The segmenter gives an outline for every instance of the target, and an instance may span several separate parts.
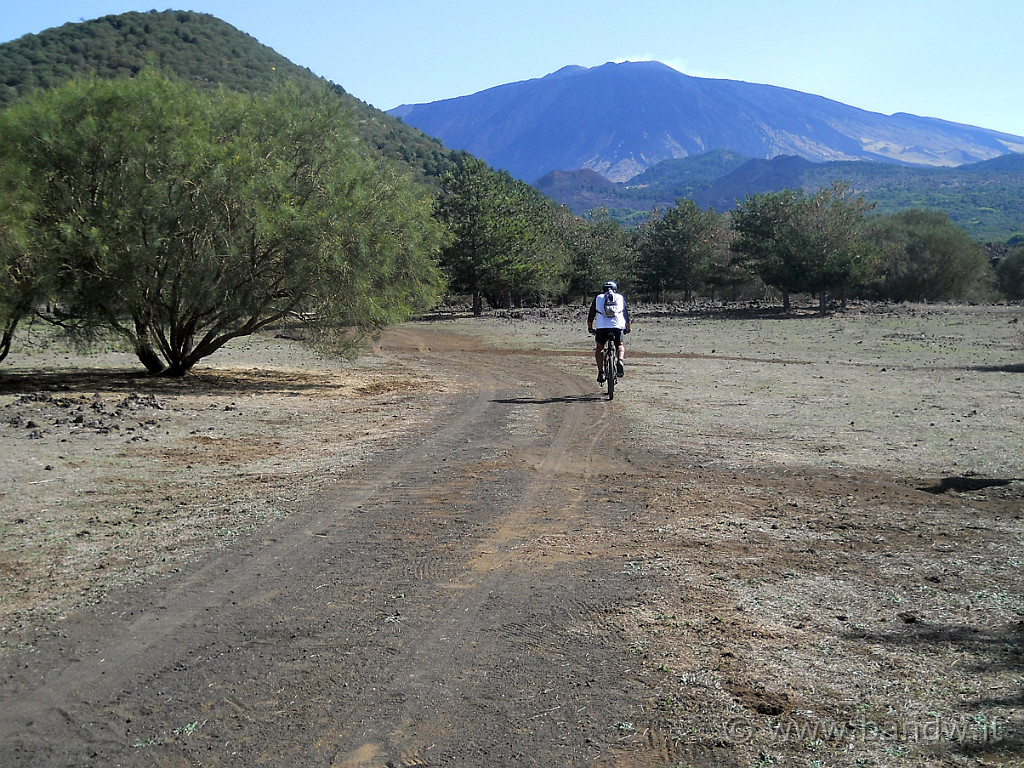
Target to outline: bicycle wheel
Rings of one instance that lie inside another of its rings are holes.
[[[604,365],[608,396],[609,401],[614,399],[614,392],[617,379],[616,361],[617,355],[614,343],[610,340],[605,349],[604,360]]]

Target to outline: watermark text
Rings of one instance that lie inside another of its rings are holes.
[[[875,722],[864,719],[844,721],[805,719],[793,719],[765,722],[742,716],[729,719],[724,724],[725,738],[733,743],[740,744],[766,737],[773,742],[884,742],[933,743],[944,742],[997,743],[1003,739],[1003,724],[997,719],[946,719],[939,716],[917,720]]]

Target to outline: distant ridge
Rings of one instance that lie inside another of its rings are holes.
[[[451,147],[465,150],[531,184],[553,170],[590,169],[613,181],[626,181],[661,161],[724,149],[760,160],[788,154],[812,161],[870,160],[922,166],[955,166],[1024,150],[1024,137],[903,113],[885,116],[820,97],[774,86],[691,77],[658,62],[628,62],[589,68],[570,66],[541,78],[502,85],[472,95],[425,104],[403,105],[388,112]]]
[[[784,89],[690,78],[653,61],[634,65],[607,65],[590,70],[571,65],[538,80],[512,84],[478,94],[492,105],[486,109],[473,97],[463,97],[479,107],[480,126],[488,125],[511,94],[518,94],[522,108],[507,130],[507,143],[528,158],[535,151],[558,149],[561,142],[584,147],[595,127],[554,121],[565,118],[564,89],[568,87],[576,99],[594,95],[593,74],[618,82],[623,71],[639,86],[653,73],[657,82],[677,83],[681,77],[693,93],[723,85],[761,94],[767,110],[781,91],[789,101],[837,106],[839,115],[865,115],[884,124],[939,126],[939,138],[907,150],[935,158],[940,147],[950,150],[942,159],[946,166],[977,153],[993,158],[956,167],[929,167],[923,164],[854,161],[798,162],[794,158],[813,159],[795,152],[780,152],[771,159],[726,148],[701,150],[694,133],[673,136],[671,159],[656,160],[664,154],[665,142],[644,129],[637,116],[650,108],[639,100],[650,89],[637,91],[629,135],[646,136],[643,153],[622,143],[627,134],[609,118],[599,143],[605,148],[615,145],[622,159],[617,168],[641,168],[626,184],[608,180],[609,161],[599,151],[553,154],[557,163],[531,178],[542,191],[581,214],[601,206],[617,211],[621,220],[671,206],[681,196],[725,212],[748,193],[786,186],[815,189],[837,179],[849,180],[855,191],[878,203],[879,212],[920,206],[942,210],[976,239],[1005,240],[1024,231],[1024,154],[1006,154],[1009,150],[1024,150],[1024,138],[902,114],[888,118]],[[282,79],[322,80],[232,26],[209,15],[186,11],[132,12],[64,25],[0,44],[0,108],[37,88],[47,88],[77,76],[121,77],[152,66],[204,85],[247,91],[265,90]],[[463,152],[442,146],[439,133],[424,133],[347,94],[340,86],[331,85],[359,113],[359,131],[370,145],[431,183],[462,159]],[[711,100],[698,103],[704,122],[717,120],[721,135],[744,133]],[[553,119],[530,133],[524,118],[541,109]],[[539,106],[534,89],[541,82],[551,102]],[[523,142],[526,134],[544,136],[539,148]],[[478,154],[494,166],[508,169],[507,163]],[[419,107],[405,107],[391,112],[409,115]],[[590,165],[564,159],[579,156],[589,158]],[[609,98],[603,106],[610,117],[615,111]],[[595,167],[607,165],[603,176]],[[669,110],[683,111],[678,103]]]

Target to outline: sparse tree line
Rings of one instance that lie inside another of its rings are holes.
[[[526,186],[474,159],[444,178],[438,211],[455,236],[442,254],[452,291],[474,296],[474,312],[479,313],[485,301],[496,307],[543,301],[572,302],[613,276],[635,296],[654,301],[691,300],[699,296],[724,299],[763,296],[767,288],[777,293],[787,310],[793,294],[813,295],[822,309],[851,297],[892,301],[1024,299],[1021,277],[1024,247],[1019,246],[995,267],[982,246],[974,242],[943,213],[913,209],[886,216],[873,215],[871,204],[854,194],[841,182],[813,194],[790,190],[750,196],[725,215],[699,208],[691,199],[679,199],[671,209],[656,211],[634,229],[625,230],[600,210],[579,219]]]
[[[467,156],[440,177],[437,190],[414,182],[358,139],[354,116],[327,86],[291,85],[261,96],[205,90],[145,72],[130,80],[79,80],[25,97],[0,114],[0,361],[9,354],[19,323],[40,317],[81,342],[111,332],[123,338],[149,372],[179,376],[229,341],[286,320],[305,322],[317,342],[341,351],[368,334],[434,306],[444,294],[471,297],[473,309],[578,300],[612,276],[636,296],[655,300],[753,296],[773,288],[787,305],[791,294],[813,294],[824,311],[830,301],[853,296],[898,301],[1024,298],[1024,248],[1018,246],[994,269],[983,251],[942,214],[914,209],[883,217],[841,183],[812,195],[788,190],[749,197],[724,215],[682,199],[628,231],[600,211],[581,219],[528,186]]]

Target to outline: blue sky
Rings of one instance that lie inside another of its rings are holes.
[[[1024,135],[1024,7],[1022,0],[775,0],[725,0],[692,2],[688,0],[482,1],[343,0],[335,3],[312,0],[183,0],[172,9],[207,12],[239,28],[293,61],[338,84],[357,97],[382,109],[464,95],[508,82],[541,77],[566,65],[598,66],[609,61],[659,60],[693,76],[734,79],[792,88],[885,114],[907,112]],[[59,25],[132,10],[149,11],[152,4],[121,0],[11,0],[0,16],[0,43]]]

